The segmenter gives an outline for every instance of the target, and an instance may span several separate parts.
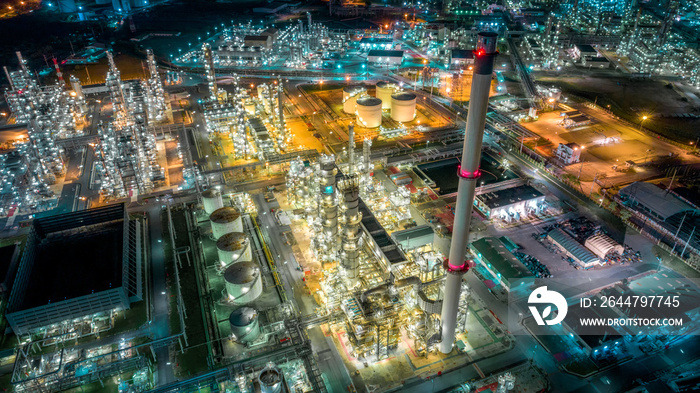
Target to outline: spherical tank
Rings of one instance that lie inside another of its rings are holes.
[[[261,389],[261,393],[279,393],[283,391],[283,374],[280,369],[275,366],[274,364],[270,363],[261,371],[258,377],[258,381]]]
[[[396,84],[386,81],[380,81],[376,83],[376,97],[382,100],[382,109],[391,109],[391,96],[396,92],[397,88]]]
[[[224,272],[225,285],[230,300],[235,304],[246,304],[251,302],[258,298],[262,292],[262,282],[260,268],[254,262],[246,261],[231,264]]]
[[[241,232],[233,232],[222,235],[216,242],[219,259],[224,266],[241,261],[248,261],[252,260],[252,253],[249,240],[246,234]]]
[[[223,207],[223,201],[222,197],[221,192],[215,189],[209,189],[202,192],[202,197],[204,209],[207,214],[212,214],[214,211]]]
[[[400,92],[392,94],[391,98],[391,118],[396,121],[403,122],[410,122],[415,118],[416,106],[416,95],[409,92]]]
[[[210,218],[213,236],[217,240],[225,234],[232,232],[243,232],[243,227],[241,215],[234,207],[223,207],[216,210],[210,214]]]
[[[355,85],[351,85],[343,88],[343,112],[350,114],[354,114],[356,110],[356,99],[366,92],[366,88],[363,86]]]
[[[232,334],[234,340],[240,343],[246,343],[254,341],[259,337],[260,333],[258,314],[255,309],[248,307],[242,307],[235,310],[230,314],[229,320]]]
[[[382,116],[382,101],[377,98],[369,96],[364,96],[357,99],[356,116],[358,124],[368,128],[375,128],[381,126]]]

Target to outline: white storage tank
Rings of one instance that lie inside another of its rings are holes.
[[[357,98],[366,93],[366,89],[364,86],[356,85],[351,85],[343,88],[343,111],[348,114],[354,114],[356,110],[356,102]]]
[[[203,205],[204,209],[207,214],[212,214],[214,211],[223,207],[223,201],[221,192],[216,189],[212,188],[202,192],[202,197]]]
[[[357,123],[367,128],[375,128],[381,126],[382,116],[382,101],[377,98],[369,96],[363,96],[357,99],[356,108],[356,115]]]
[[[286,392],[284,385],[284,376],[281,370],[272,363],[270,363],[259,373],[258,380],[259,384],[261,393],[279,393]]]
[[[235,304],[247,304],[258,298],[262,292],[262,281],[260,269],[255,262],[248,261],[231,264],[224,272],[225,286],[230,300]]]
[[[243,225],[240,213],[234,207],[223,207],[214,211],[210,214],[210,218],[213,236],[217,240],[224,235],[231,232],[243,232]]]
[[[239,232],[231,232],[220,237],[216,242],[219,259],[223,266],[228,266],[229,264],[241,261],[248,261],[252,260],[252,252],[249,239],[245,233]]]
[[[401,122],[409,122],[414,120],[416,109],[416,95],[406,91],[394,93],[391,97],[391,118],[396,121]]]
[[[232,334],[235,341],[245,344],[256,340],[260,334],[260,330],[258,312],[254,309],[250,307],[241,307],[230,314],[229,320]]]
[[[396,84],[386,81],[378,81],[376,84],[376,97],[382,100],[382,109],[391,109],[391,96],[395,93],[398,88]]]

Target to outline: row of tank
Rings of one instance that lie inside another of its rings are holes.
[[[376,97],[368,96],[366,87],[361,85],[350,85],[343,88],[343,112],[350,114],[355,114],[357,123],[368,128],[375,128],[381,126],[382,114],[382,109],[390,110],[390,115],[393,120],[400,122],[409,122],[414,120],[416,113],[416,100],[417,96],[413,93],[406,91],[402,91],[399,86],[393,83],[385,81],[379,81],[376,85]]]
[[[260,267],[253,261],[252,248],[250,240],[243,230],[242,216],[238,210],[229,206],[224,206],[221,191],[212,188],[202,192],[202,200],[205,212],[209,215],[213,236],[216,241],[217,254],[222,267],[226,293],[229,302],[240,307],[232,312],[229,317],[232,335],[235,341],[245,344],[256,340],[260,334],[258,313],[254,308],[245,306],[254,301],[262,294],[263,288]]]

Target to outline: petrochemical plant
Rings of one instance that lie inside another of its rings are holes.
[[[336,0],[320,3],[150,2],[146,0],[13,2],[0,12],[0,30],[5,19],[52,21],[46,25],[75,31],[53,41],[13,47],[4,65],[4,101],[0,102],[0,300],[0,387],[17,392],[103,391],[124,393],[217,392],[235,393],[446,392],[584,392],[645,393],[694,391],[698,387],[700,298],[700,237],[698,108],[700,104],[699,2],[503,1],[383,2]],[[649,307],[629,303],[635,299],[663,299]]]

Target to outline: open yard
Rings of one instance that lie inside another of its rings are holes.
[[[544,84],[557,86],[566,94],[571,94],[585,98],[605,108],[609,105],[613,113],[633,123],[639,123],[643,114],[651,117],[643,124],[646,128],[683,143],[689,143],[697,138],[696,130],[700,127],[700,119],[660,117],[666,115],[689,113],[700,114],[700,106],[697,101],[697,96],[690,95],[676,85],[661,80],[633,80],[623,77],[598,77],[592,76],[578,77],[563,75],[559,76],[538,76],[537,81]]]

